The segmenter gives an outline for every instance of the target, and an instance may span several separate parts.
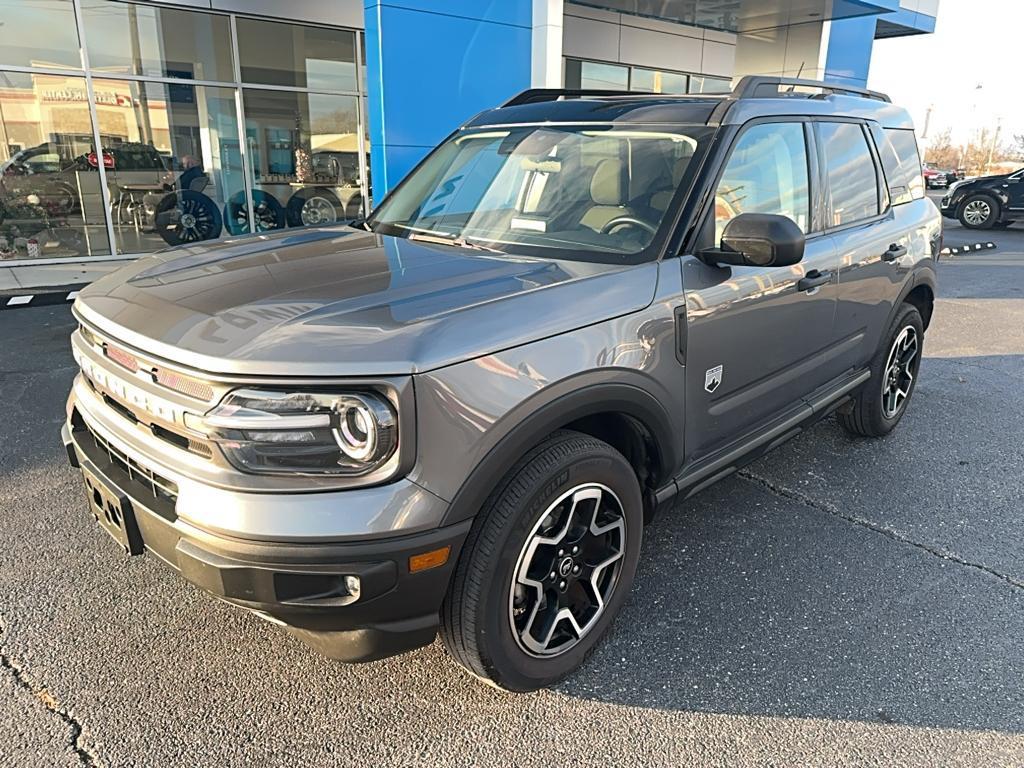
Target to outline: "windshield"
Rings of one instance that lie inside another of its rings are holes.
[[[591,126],[527,126],[459,132],[434,152],[373,212],[366,225],[376,233],[492,251],[565,259],[634,263],[652,258],[652,247],[677,189],[687,186],[711,130],[706,127],[622,128]]]

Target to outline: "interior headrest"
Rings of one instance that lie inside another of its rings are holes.
[[[592,198],[595,204],[601,205],[618,206],[623,205],[625,201],[625,192],[623,182],[622,163],[619,159],[609,158],[599,162],[592,178],[590,188]]]

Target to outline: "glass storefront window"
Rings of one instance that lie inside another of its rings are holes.
[[[568,59],[565,65],[565,78],[566,88],[571,89],[627,90],[629,82],[629,67],[596,62]]]
[[[88,159],[95,156],[86,85],[83,77],[0,72],[0,259],[49,258],[109,254],[109,249],[99,175]]]
[[[350,220],[360,215],[362,203],[359,168],[358,97],[351,96],[245,89],[243,93],[246,138],[253,174],[255,227],[258,231],[289,226],[305,226]],[[228,229],[247,227],[247,214],[242,206],[229,207]]]
[[[202,80],[233,81],[230,47],[230,29],[228,17],[191,11],[100,0],[82,0],[82,14],[90,65],[97,74],[125,74]]]
[[[357,85],[355,32],[345,30],[311,27],[245,18],[236,19],[242,83],[249,83],[339,91],[356,91]]]
[[[686,94],[688,87],[688,75],[633,67],[631,74],[630,90],[639,92],[673,94]]]
[[[82,64],[72,0],[0,0],[0,65],[27,67],[72,68],[81,69]]]
[[[244,177],[236,113],[235,90],[230,88],[116,80],[95,80],[96,110],[103,147],[102,160],[105,166],[118,253],[138,253],[220,237],[225,233],[224,221],[234,201],[245,201]],[[230,231],[234,233],[248,232],[248,227],[235,225]]]
[[[690,93],[719,94],[726,94],[732,91],[731,80],[727,79],[714,77],[694,75],[690,77]]]

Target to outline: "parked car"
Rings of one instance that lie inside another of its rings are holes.
[[[62,432],[71,463],[81,469],[92,515],[130,556],[150,552],[193,584],[275,623],[336,660],[367,661],[426,645],[439,631],[450,654],[472,674],[515,692],[546,686],[576,668],[609,627],[632,588],[646,522],[832,414],[850,435],[882,437],[898,425],[913,395],[935,294],[942,221],[923,191],[911,119],[880,94],[845,86],[778,78],[744,78],[730,95],[671,96],[534,89],[472,119],[429,155],[361,224],[276,232],[143,258],[82,290],[75,302],[72,347],[79,367]]]
[[[956,173],[937,168],[934,164],[928,163],[923,163],[922,172],[927,188],[947,188],[956,178]]]
[[[1008,226],[1014,222],[1016,216],[1024,216],[1024,168],[1012,173],[972,178],[954,183],[940,202],[940,210],[943,216],[959,220],[963,226],[972,229],[985,229]]]

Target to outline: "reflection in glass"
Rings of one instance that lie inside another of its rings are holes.
[[[347,96],[244,89],[246,136],[253,173],[255,220],[257,230],[324,224],[353,219],[359,215],[362,203],[359,179],[357,97]],[[248,225],[243,197],[229,201],[226,225],[231,231]]]
[[[694,75],[690,77],[690,93],[717,94],[726,94],[732,92],[731,81],[730,79]]]
[[[216,238],[224,234],[223,219],[227,202],[238,194],[244,199],[244,184],[233,88],[107,80],[95,80],[98,125],[103,142],[103,154],[119,253],[134,253]]]
[[[633,67],[631,77],[630,90],[639,92],[673,94],[686,94],[688,86],[688,76],[684,74],[651,70]]]
[[[97,168],[88,160],[95,157],[85,80],[80,77],[0,72],[0,259],[69,257],[108,254],[109,249]]]
[[[629,77],[629,67],[595,62],[567,59],[565,63],[565,81],[567,89],[616,90],[623,91],[628,89]]]
[[[167,8],[162,8],[103,0],[82,0],[82,13],[90,65],[96,73],[141,75],[203,80],[233,81],[230,51],[229,19],[224,16]]]
[[[0,0],[0,65],[30,66],[80,69],[82,65],[72,0]]]
[[[357,86],[356,78],[355,33],[351,31],[279,23],[238,17],[236,22],[242,82],[338,91],[355,91]]]

